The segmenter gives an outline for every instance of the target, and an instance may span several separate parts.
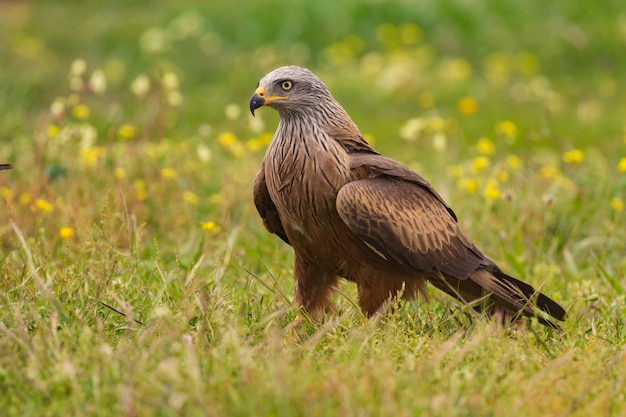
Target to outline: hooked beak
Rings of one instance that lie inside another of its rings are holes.
[[[265,101],[265,98],[264,98],[258,94],[258,88],[257,90],[252,96],[249,104],[251,113],[254,117],[254,111],[264,105]]]
[[[253,116],[256,109],[269,104],[275,101],[280,100],[284,100],[288,99],[288,96],[266,96],[265,87],[259,86],[251,97],[249,105],[250,105],[250,110]]]

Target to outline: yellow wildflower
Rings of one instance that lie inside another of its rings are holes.
[[[584,153],[582,150],[578,149],[573,149],[563,153],[562,158],[565,163],[572,164],[576,164],[581,163],[584,159]]]
[[[506,159],[506,163],[510,168],[514,170],[518,170],[520,169],[522,165],[522,161],[518,156],[514,155],[508,155]]]
[[[87,167],[91,167],[95,166],[98,162],[104,155],[104,147],[93,147],[81,150],[80,155],[80,161],[82,165]]]
[[[190,191],[184,191],[183,194],[183,200],[187,203],[194,205],[197,205],[199,201],[199,196],[196,194]]]
[[[0,196],[6,200],[10,200],[12,196],[12,190],[7,187],[4,186],[0,187]]]
[[[626,172],[626,157],[622,157],[618,163],[618,167],[617,167],[619,172],[622,173]]]
[[[539,172],[542,177],[548,179],[555,179],[560,177],[561,175],[559,168],[553,165],[546,165],[542,167],[541,167]]]
[[[463,175],[463,168],[460,166],[458,165],[448,166],[448,174],[455,178],[461,178]]]
[[[245,148],[243,144],[239,142],[237,138],[234,133],[227,131],[219,134],[217,138],[218,143],[223,147],[229,151],[234,155],[238,157],[242,156],[245,152]]]
[[[118,128],[117,133],[117,137],[121,139],[129,139],[134,138],[137,134],[138,129],[133,125],[129,124],[123,124]]]
[[[59,231],[59,236],[63,239],[67,239],[71,238],[74,234],[74,232],[73,228],[69,227],[61,227]]]
[[[464,115],[468,116],[473,114],[477,112],[478,108],[478,104],[476,100],[470,97],[464,97],[459,100],[457,105],[460,112]]]
[[[271,133],[263,133],[259,136],[259,140],[265,145],[269,145],[273,137],[273,134]]]
[[[163,168],[160,173],[161,177],[165,179],[174,179],[178,177],[178,172],[171,168]]]
[[[72,114],[75,118],[83,120],[89,118],[90,112],[89,108],[87,105],[83,104],[78,104],[72,108]]]
[[[234,156],[239,157],[243,156],[245,152],[245,147],[240,142],[236,142],[230,146],[229,150]]]
[[[478,187],[478,183],[477,179],[471,178],[460,178],[457,183],[459,188],[460,188],[470,193],[474,193],[477,191]]]
[[[48,138],[54,139],[53,138],[57,137],[60,130],[58,126],[54,124],[52,124],[48,126],[46,130]]]
[[[483,196],[488,200],[494,200],[500,198],[501,194],[497,180],[493,179],[492,179],[487,182],[487,183],[483,191]]]
[[[44,212],[51,212],[53,209],[53,205],[47,201],[43,199],[40,198],[35,200],[35,206],[39,211]]]
[[[434,116],[427,119],[426,120],[426,125],[429,130],[433,132],[444,132],[447,126],[447,121],[443,118],[439,116]]]
[[[200,223],[200,226],[202,230],[214,233],[218,233],[221,229],[221,227],[214,222],[212,221],[208,221]]]
[[[512,121],[508,120],[504,120],[496,123],[495,128],[496,133],[510,138],[511,139],[515,139],[518,134],[518,129],[516,125]]]
[[[144,180],[138,179],[132,182],[135,189],[135,197],[140,201],[144,201],[146,200],[148,196]]]
[[[477,145],[477,149],[480,154],[485,155],[492,155],[495,151],[495,147],[494,143],[487,138],[483,137],[478,140]]]
[[[124,168],[120,167],[116,167],[114,170],[114,177],[118,180],[124,179],[126,176],[126,171]]]
[[[32,197],[30,193],[22,193],[19,198],[19,200],[20,204],[25,205],[29,204],[31,202],[32,198]]]
[[[234,133],[226,131],[219,134],[217,138],[218,143],[222,146],[226,148],[227,148],[232,145],[238,141],[237,138]]]
[[[508,182],[508,181],[510,177],[509,173],[506,170],[502,169],[497,173],[497,179],[501,182]]]
[[[624,202],[621,198],[617,197],[613,197],[610,201],[610,204],[613,209],[619,212],[620,212],[624,211],[625,207],[625,203]]]
[[[483,170],[489,166],[490,165],[490,161],[487,157],[483,156],[478,156],[474,158],[473,158],[470,170],[473,173],[477,173]]]
[[[263,147],[263,143],[258,138],[254,138],[249,140],[246,142],[246,147],[249,151],[253,152],[257,152],[261,150]]]

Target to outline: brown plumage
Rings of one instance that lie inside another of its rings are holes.
[[[9,164],[0,164],[0,170],[8,170],[12,168],[13,167]]]
[[[295,301],[315,319],[320,319],[330,303],[330,297],[339,277],[355,282],[358,288],[359,306],[368,317],[379,311],[385,302],[401,293],[404,298],[411,298],[422,292],[426,281],[479,311],[502,312],[507,316],[536,316],[544,324],[556,326],[551,319],[564,320],[566,312],[557,303],[526,284],[503,273],[498,266],[479,251],[459,228],[455,214],[428,182],[403,164],[381,155],[370,147],[353,121],[331,94],[323,82],[305,68],[292,66],[279,68],[264,76],[250,102],[251,111],[265,105],[279,111],[280,121],[254,184],[254,202],[266,228],[295,249]]]

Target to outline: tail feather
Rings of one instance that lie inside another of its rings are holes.
[[[9,164],[0,164],[0,170],[7,170],[12,168],[13,167]]]
[[[536,317],[540,323],[553,328],[560,328],[553,320],[564,321],[567,313],[558,303],[538,291],[530,285],[506,274],[494,266],[488,270],[480,268],[475,271],[465,280],[459,280],[442,277],[430,281],[433,285],[456,298],[467,304],[471,304],[488,296],[488,304],[481,303],[472,307],[479,312],[487,311],[491,313],[503,310],[513,314],[522,314],[529,317]]]
[[[498,271],[493,272],[493,275],[500,280],[506,281],[512,284],[519,289],[523,293],[526,300],[531,300],[535,306],[552,317],[560,321],[564,321],[566,317],[566,312],[563,307],[553,300],[530,285],[524,282],[510,276],[498,270]]]

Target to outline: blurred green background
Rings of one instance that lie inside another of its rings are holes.
[[[399,121],[422,113],[417,97],[424,89],[435,93],[440,112],[454,112],[457,99],[465,94],[479,99],[482,112],[492,113],[493,118],[506,118],[511,111],[520,111],[520,123],[553,127],[557,136],[585,132],[588,141],[606,140],[623,127],[626,27],[626,11],[621,1],[604,1],[601,6],[584,1],[520,2],[478,1],[340,1],[326,2],[258,0],[210,1],[123,1],[62,2],[58,1],[4,1],[0,3],[0,84],[3,90],[0,99],[0,141],[5,142],[31,131],[30,127],[60,94],[71,62],[80,57],[88,62],[90,70],[101,67],[107,76],[109,92],[123,91],[137,74],[171,69],[180,75],[184,102],[176,132],[189,135],[201,121],[219,125],[223,120],[223,106],[230,102],[244,106],[258,78],[278,65],[293,64],[308,66],[320,74],[361,125],[378,136]],[[545,109],[540,99],[542,88],[558,93],[562,110],[555,114]],[[587,106],[596,118],[598,112],[606,123],[591,128],[572,119],[578,109],[584,113]],[[475,124],[489,124],[490,120],[464,122],[472,134]],[[137,111],[129,103],[127,112]]]
[[[350,415],[402,415],[410,409],[443,416],[492,415],[620,415],[623,407],[623,331],[626,321],[626,8],[623,1],[369,0],[37,1],[0,0],[0,163],[13,163],[14,169],[0,174],[0,409],[8,415],[298,415]],[[321,77],[376,149],[412,167],[429,180],[457,212],[462,230],[506,271],[536,286],[566,307],[569,317],[563,334],[532,325],[507,332],[495,331],[443,296],[404,304],[379,324],[366,321],[355,306],[356,290],[344,282],[336,299],[337,312],[322,326],[307,323],[294,336],[292,249],[265,231],[251,201],[252,183],[279,117],[269,109],[260,109],[253,119],[247,105],[260,77],[277,66],[305,65]]]

